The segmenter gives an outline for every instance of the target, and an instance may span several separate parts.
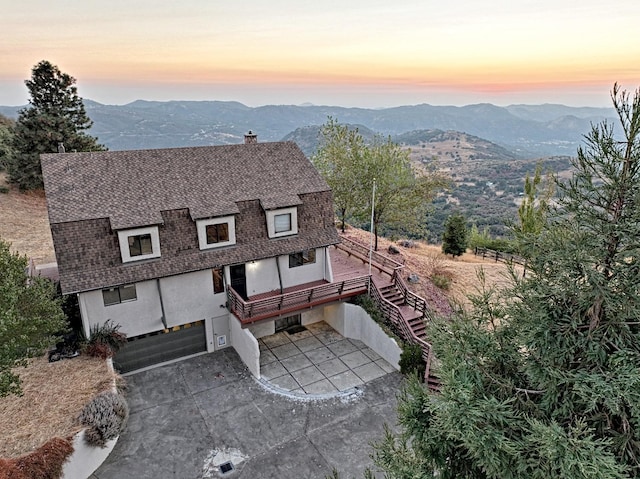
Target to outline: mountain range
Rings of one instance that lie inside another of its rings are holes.
[[[362,133],[367,131],[392,137],[395,141],[407,144],[412,132],[427,130],[456,131],[483,138],[513,153],[516,157],[529,158],[556,155],[573,155],[592,124],[615,117],[612,108],[572,107],[557,104],[496,106],[491,104],[479,104],[464,106],[436,106],[425,104],[380,109],[350,108],[335,106],[316,106],[272,105],[252,107],[233,101],[174,101],[162,102],[138,100],[125,105],[105,105],[89,100],[84,100],[87,113],[94,123],[90,133],[111,150],[177,147],[241,143],[246,131],[253,130],[261,141],[305,138],[306,144],[300,146],[310,155],[316,147],[318,127],[332,117],[341,123],[357,125]],[[16,119],[21,107],[0,106],[0,114]]]

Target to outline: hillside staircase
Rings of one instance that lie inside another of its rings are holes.
[[[377,252],[370,252],[368,247],[342,236],[342,243],[336,246],[345,252],[371,264],[381,275],[372,275],[369,295],[387,320],[405,341],[417,344],[422,348],[422,357],[426,366],[424,380],[430,390],[435,391],[440,391],[440,380],[433,372],[431,367],[433,359],[431,344],[427,340],[426,330],[427,322],[431,320],[432,314],[426,300],[410,291],[402,278],[403,264]]]
[[[405,296],[402,293],[393,283],[377,287],[383,299],[391,303],[401,310],[408,306]],[[415,336],[423,340],[426,340],[426,322],[423,315],[419,314],[418,315],[404,312],[403,316],[406,320],[411,330]]]

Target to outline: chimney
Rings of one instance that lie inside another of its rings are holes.
[[[59,142],[57,148],[58,153],[65,153],[65,148],[63,143],[61,142]]]
[[[258,142],[257,139],[257,135],[250,130],[244,136],[244,144],[253,144]]]

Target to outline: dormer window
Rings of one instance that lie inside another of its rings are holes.
[[[129,254],[132,257],[151,254],[153,253],[151,234],[144,234],[140,235],[130,236],[128,238]]]
[[[267,225],[268,234],[270,238],[275,238],[297,234],[298,230],[297,219],[297,207],[286,208],[266,211]]]
[[[278,214],[274,216],[274,230],[276,234],[281,233],[290,232],[292,228],[291,225],[291,213],[285,213],[283,214]]]
[[[158,229],[157,225],[149,227],[139,228],[127,230],[118,231],[118,236],[122,260],[124,263],[129,262],[154,258],[160,257],[160,247]]]
[[[235,216],[227,216],[197,221],[197,226],[199,245],[201,250],[233,245],[236,244],[235,227]]]

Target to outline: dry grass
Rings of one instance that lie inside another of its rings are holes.
[[[32,258],[36,264],[44,264],[56,261],[49,224],[45,197],[43,191],[21,193],[14,187],[10,187],[10,191],[6,193],[0,193],[0,238],[12,244],[11,250]],[[0,174],[0,186],[7,186],[4,172]]]
[[[54,437],[68,438],[80,429],[75,422],[83,408],[89,402],[99,393],[111,388],[115,375],[109,370],[105,361],[83,355],[72,359],[49,363],[46,357],[35,358],[29,361],[29,366],[25,368],[18,368],[14,371],[20,376],[22,382],[23,396],[12,395],[1,399],[2,411],[0,418],[0,456],[5,458],[16,457],[34,450]]]
[[[401,251],[400,261],[405,260],[405,277],[412,273],[417,274],[420,278],[420,283],[407,285],[415,293],[427,299],[432,297],[433,285],[427,280],[435,271],[452,279],[449,290],[444,292],[450,301],[466,306],[470,304],[468,294],[476,294],[480,285],[478,277],[478,271],[481,267],[484,273],[487,286],[494,286],[499,289],[509,284],[508,269],[504,263],[497,263],[491,260],[485,260],[470,253],[466,253],[454,259],[450,256],[446,256],[442,253],[440,245],[432,245],[419,241],[415,241],[415,248],[405,248],[383,237],[378,238],[378,251],[393,258],[395,256],[387,254],[387,248],[392,244]],[[347,235],[358,239],[365,244],[369,244],[369,232],[353,228],[348,228]]]

